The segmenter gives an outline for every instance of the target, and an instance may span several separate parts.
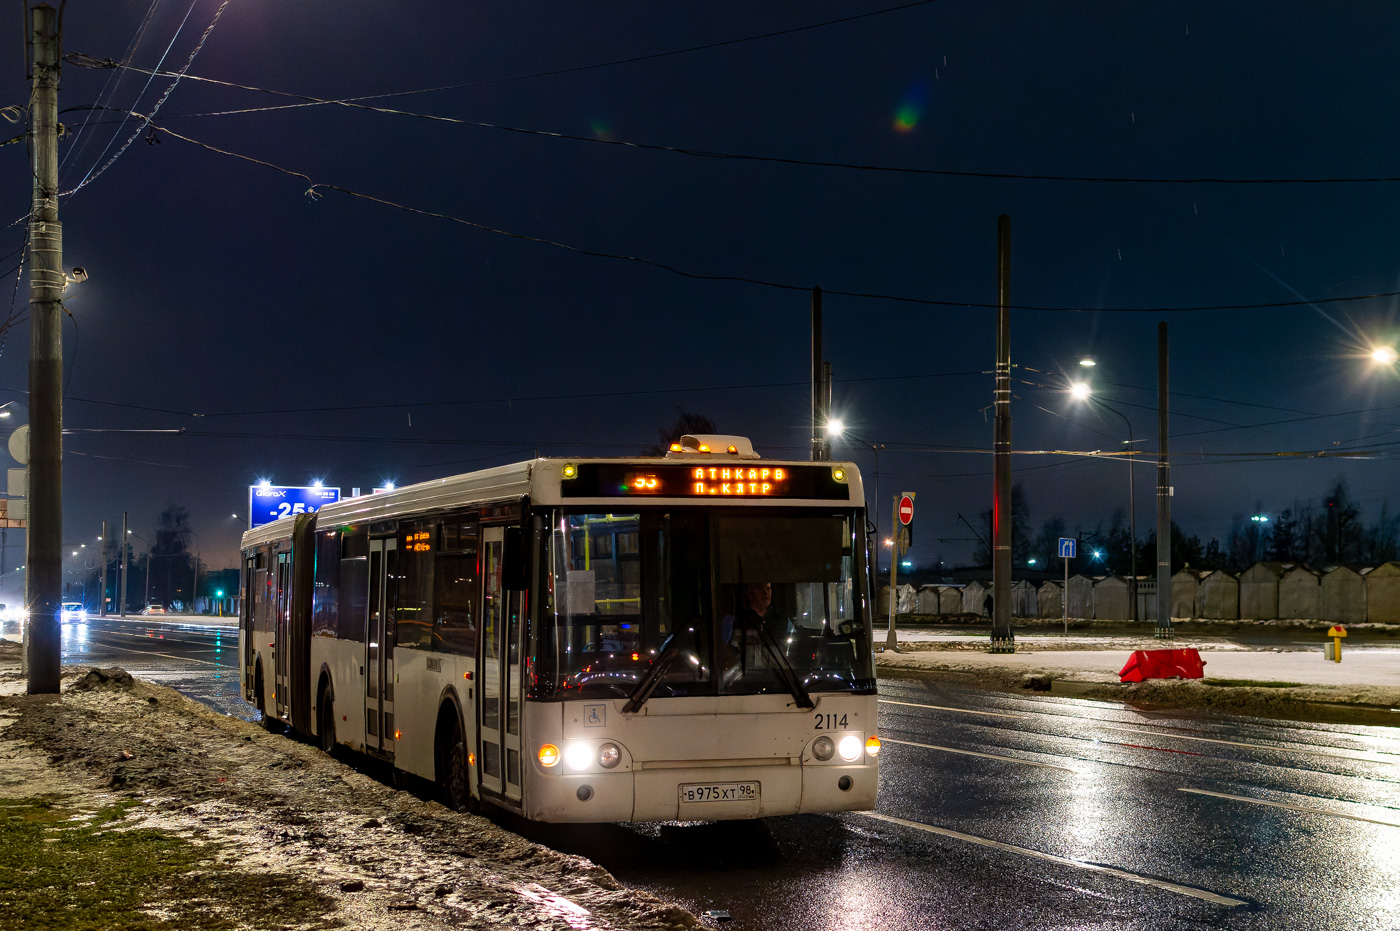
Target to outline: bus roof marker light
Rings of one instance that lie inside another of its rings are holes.
[[[578,473],[578,469],[576,465],[572,463],[567,463],[563,466],[562,473],[563,478],[568,479],[576,478]]]
[[[671,452],[682,452],[683,449],[680,443],[672,443],[669,448]]]
[[[833,467],[832,472],[832,476],[835,481],[839,483],[844,483],[846,480],[846,474],[844,468],[840,467]]]
[[[560,757],[560,753],[558,747],[552,744],[543,744],[538,751],[538,758],[541,765],[547,768],[552,768],[558,764]]]

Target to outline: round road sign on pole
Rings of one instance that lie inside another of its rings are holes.
[[[910,495],[906,494],[901,497],[899,502],[898,511],[899,519],[902,524],[908,525],[912,522],[914,511],[914,504],[913,499]]]

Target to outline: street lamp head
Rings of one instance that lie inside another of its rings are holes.
[[[1096,360],[1091,356],[1084,356],[1079,360],[1078,364],[1083,367],[1090,368],[1096,366]]]
[[[1087,400],[1092,394],[1092,388],[1087,382],[1075,382],[1070,385],[1070,394],[1076,400]]]
[[[837,437],[842,435],[845,429],[843,421],[836,419],[830,419],[827,423],[827,434],[832,437]]]

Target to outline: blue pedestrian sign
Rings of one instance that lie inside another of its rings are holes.
[[[1059,538],[1058,543],[1058,553],[1059,557],[1067,559],[1072,559],[1076,557],[1077,542],[1076,538]]]
[[[294,514],[316,512],[322,505],[340,500],[340,489],[320,486],[278,486],[264,484],[249,487],[249,527],[255,528]]]

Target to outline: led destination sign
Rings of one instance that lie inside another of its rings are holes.
[[[609,463],[582,463],[574,467],[572,478],[567,474],[561,485],[561,495],[566,498],[590,497],[752,498],[848,500],[851,492],[845,481],[845,469],[839,466],[807,466],[664,464],[640,468],[633,464]]]

